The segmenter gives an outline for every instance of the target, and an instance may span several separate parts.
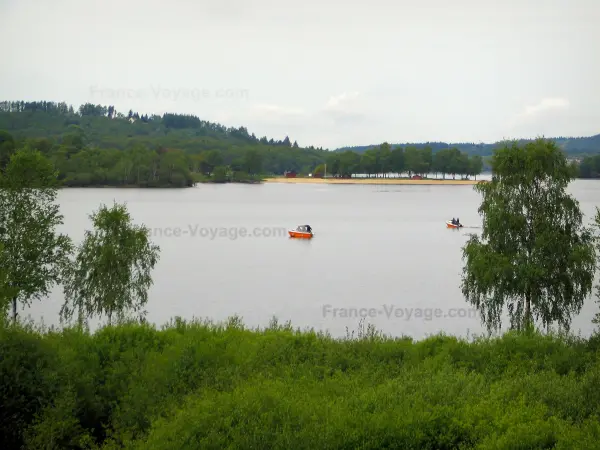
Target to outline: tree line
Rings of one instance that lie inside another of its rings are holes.
[[[471,142],[454,143],[440,142],[410,143],[398,144],[391,144],[392,148],[401,147],[414,147],[418,148],[429,147],[433,149],[434,153],[440,150],[454,147],[470,155],[478,155],[484,157],[488,157],[492,155],[496,149],[510,143],[506,141],[500,141],[495,143]],[[587,154],[593,154],[600,153],[600,134],[587,137],[573,137],[559,136],[551,138],[569,157],[575,157]],[[348,150],[354,151],[361,154],[378,145],[368,145],[366,146],[356,146],[337,148],[335,152],[342,152]],[[523,145],[535,141],[535,139],[517,139],[518,145]]]
[[[431,147],[418,148],[410,146],[405,148],[399,147],[393,149],[387,142],[366,151],[361,155],[353,151],[335,152],[329,155],[326,160],[326,165],[319,165],[315,170],[315,174],[322,174],[326,169],[328,174],[338,177],[350,177],[356,174],[365,174],[369,177],[388,177],[392,174],[400,174],[407,173],[409,177],[416,175],[424,177],[430,174],[440,175],[444,178],[450,174],[454,179],[457,175],[465,177],[479,175],[483,169],[483,158],[478,155],[470,156],[456,148],[442,149],[434,153]]]
[[[596,178],[600,178],[600,155],[594,155],[592,156],[585,156],[579,161],[578,166],[578,177],[585,179]]]
[[[400,146],[384,143],[367,149],[360,147],[340,152],[332,152],[311,146],[301,147],[287,136],[279,140],[257,137],[244,127],[234,128],[206,121],[192,115],[166,113],[162,115],[117,112],[114,107],[87,103],[76,108],[63,102],[40,102],[0,101],[0,131],[0,149],[0,165],[6,163],[8,156],[18,149],[26,147],[39,150],[54,163],[64,186],[78,187],[95,186],[186,187],[198,182],[254,182],[267,175],[283,175],[287,170],[303,175],[324,173],[327,168],[327,176],[344,177],[363,175],[370,177],[387,177],[401,174],[443,177],[476,177],[490,165],[481,155],[459,146],[448,148],[447,144],[437,143]],[[585,158],[579,167],[579,177],[596,177],[591,158]]]
[[[135,225],[125,205],[102,205],[91,214],[92,226],[78,246],[58,230],[64,222],[57,201],[59,179],[52,162],[38,150],[23,148],[10,155],[0,176],[0,448],[110,450],[118,449],[291,448],[302,442],[302,448],[387,448],[392,443],[401,448],[595,448],[600,434],[597,385],[600,374],[598,352],[599,334],[587,339],[568,335],[571,320],[592,291],[600,253],[600,209],[596,211],[594,228],[584,226],[580,206],[566,191],[574,173],[563,152],[551,141],[541,139],[521,146],[515,143],[497,150],[492,159],[492,181],[473,187],[481,196],[482,233],[471,236],[462,249],[464,262],[461,285],[466,301],[479,311],[482,322],[490,332],[502,329],[502,312],[508,312],[510,332],[497,339],[480,337],[471,342],[441,335],[416,343],[410,338],[389,338],[360,323],[358,330],[340,340],[316,331],[301,331],[273,320],[267,329],[249,331],[237,316],[222,324],[190,322],[177,318],[160,330],[146,322],[144,309],[161,249],[151,241],[149,228]],[[44,299],[55,285],[63,286],[64,302],[60,312],[61,326],[50,330],[20,321],[18,310]],[[107,320],[108,324],[91,334],[87,321],[96,316]],[[557,324],[563,333],[554,335],[540,332]],[[600,313],[592,321],[600,324]]]

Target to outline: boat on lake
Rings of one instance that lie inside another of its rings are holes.
[[[447,228],[460,228],[464,226],[461,224],[456,224],[451,222],[453,221],[446,221]]]
[[[308,225],[300,225],[294,230],[289,230],[288,232],[290,237],[293,238],[302,238],[309,239],[313,237],[314,235],[312,231],[312,228]]]

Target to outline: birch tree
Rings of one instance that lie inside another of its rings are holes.
[[[72,244],[69,237],[57,231],[57,227],[63,224],[63,217],[60,213],[56,199],[58,192],[57,174],[51,162],[38,151],[25,148],[12,155],[0,180],[0,243],[3,247],[3,268],[6,290],[11,296],[13,323],[17,321],[19,303],[22,308],[31,305],[33,300],[38,300],[48,295],[52,286],[62,281],[72,248]]]
[[[509,144],[496,151],[491,161],[493,173],[492,182],[476,184],[475,188],[483,197],[479,212],[483,219],[482,236],[472,235],[463,249],[464,266],[462,280],[462,291],[468,301],[478,309],[489,331],[501,329],[501,314],[506,306],[510,318],[511,328],[520,329],[539,320],[545,327],[557,322],[564,330],[569,328],[572,316],[578,313],[592,289],[596,260],[593,235],[590,229],[583,225],[583,217],[578,202],[565,191],[574,174],[564,154],[553,141],[538,139],[521,146],[516,143]]]
[[[99,210],[90,216],[95,230],[86,232],[83,242],[79,247],[65,286],[65,301],[60,313],[62,320],[70,320],[76,313],[79,320],[103,315],[107,316],[109,325],[115,316],[121,320],[129,312],[144,314],[142,310],[148,299],[148,290],[152,284],[151,272],[159,258],[159,247],[151,243],[149,236],[149,229],[143,226],[134,225],[125,205],[115,203],[112,208],[102,205]]]

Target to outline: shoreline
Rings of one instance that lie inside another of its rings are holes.
[[[286,178],[272,177],[262,180],[266,183],[275,183],[320,184],[354,184],[377,185],[475,185],[482,182],[487,182],[487,180],[468,180],[436,179],[422,179],[418,180],[397,178],[351,178],[347,179],[333,178]]]

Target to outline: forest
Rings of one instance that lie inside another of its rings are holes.
[[[40,101],[36,102],[0,102],[0,139],[0,159],[5,161],[10,153],[24,146],[37,149],[52,160],[60,174],[60,179],[64,186],[95,186],[100,185],[154,187],[184,187],[207,178],[213,179],[217,168],[217,181],[225,181],[226,172],[236,172],[236,180],[250,180],[259,173],[282,173],[287,170],[309,171],[323,161],[328,152],[312,147],[301,149],[287,138],[279,142],[263,137],[259,139],[244,128],[229,128],[188,115],[169,114],[149,116],[130,111],[126,114],[119,113],[111,106],[85,104],[76,109],[64,103]]]
[[[77,108],[62,102],[2,101],[0,105],[0,167],[7,162],[10,155],[20,148],[26,147],[38,150],[52,160],[59,173],[59,179],[65,187],[117,186],[158,187],[189,187],[198,182],[259,182],[265,176],[279,176],[289,171],[302,175],[386,177],[404,175],[447,177],[475,177],[489,168],[488,147],[460,144],[451,146],[443,143],[409,144],[404,146],[385,144],[334,151],[313,147],[301,147],[287,136],[282,140],[256,136],[244,127],[234,128],[203,120],[195,116],[168,113],[161,115],[142,115],[131,110],[126,113],[116,111],[114,107],[86,103]],[[581,177],[590,177],[595,171],[581,168]]]

